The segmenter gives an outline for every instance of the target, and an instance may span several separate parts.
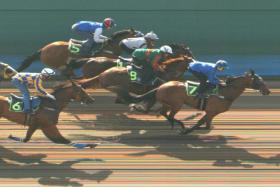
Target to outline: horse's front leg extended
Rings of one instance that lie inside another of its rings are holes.
[[[207,118],[207,114],[205,114],[197,123],[189,128],[185,129],[181,131],[181,134],[185,134],[189,133],[193,131],[205,123]]]
[[[98,144],[91,144],[77,143],[73,143],[69,140],[63,137],[59,131],[56,125],[52,124],[54,125],[46,125],[41,127],[42,130],[45,136],[51,140],[53,142],[59,144],[66,144],[75,147],[79,149],[82,149],[87,147],[91,148],[95,148]]]

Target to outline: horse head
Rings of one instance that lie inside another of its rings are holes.
[[[268,87],[264,81],[262,77],[257,74],[255,74],[255,71],[251,69],[249,71],[245,73],[245,77],[249,80],[249,87],[255,90],[259,90],[262,95],[268,95],[272,92],[268,89]]]
[[[165,71],[162,71],[163,76],[165,80],[176,80],[181,79],[185,72],[188,68],[189,63],[193,61],[192,57],[186,56],[180,56],[182,57],[173,58],[166,61],[162,63],[161,68]]]
[[[139,31],[134,30],[136,29],[130,28],[128,29],[126,29],[119,31],[114,32],[111,37],[111,42],[115,42],[119,43],[122,39],[133,37],[137,37],[139,36],[141,32]]]
[[[269,95],[271,91],[268,88],[262,77],[257,74],[255,74],[254,70],[250,69],[247,73],[246,71],[244,76],[232,77],[228,77],[226,80],[226,84],[227,86],[231,86],[240,87],[241,85],[245,85],[244,87],[250,88],[255,90],[259,90],[260,91],[262,95]]]
[[[64,98],[58,98],[61,97],[66,97],[66,96],[70,97],[71,100],[77,101],[83,103],[90,104],[94,102],[94,98],[93,98],[89,95],[88,94],[80,85],[76,83],[72,80],[71,81],[70,79],[71,83],[68,83],[57,86],[54,90],[53,95],[55,95],[56,99],[59,100]]]
[[[76,83],[72,80],[71,79],[72,87],[72,98],[76,101],[83,103],[90,104],[94,102],[95,101],[94,98],[91,97],[85,90],[82,86]]]
[[[174,43],[169,45],[172,49],[173,51],[173,57],[187,56],[193,59],[194,59],[193,53],[192,52],[188,46],[184,44],[178,44]]]
[[[1,62],[0,63],[0,80],[6,80],[10,78],[14,75],[17,74],[17,71],[12,68],[12,67],[5,63]]]

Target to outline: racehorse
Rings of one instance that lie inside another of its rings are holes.
[[[63,84],[54,89],[52,95],[54,95],[57,101],[54,101],[44,97],[40,97],[41,103],[39,108],[35,114],[27,115],[21,112],[13,112],[9,110],[9,105],[7,97],[0,96],[0,116],[14,122],[21,124],[27,125],[28,129],[26,135],[23,139],[10,135],[9,139],[10,138],[14,140],[24,142],[28,142],[31,138],[33,134],[37,129],[41,129],[45,136],[55,143],[64,144],[69,144],[79,148],[90,147],[95,147],[95,144],[71,144],[71,141],[63,137],[60,133],[57,127],[58,118],[60,113],[67,104],[72,100],[83,102],[88,104],[94,102],[94,99],[89,96],[81,86],[77,84],[72,81],[72,83]]]
[[[64,75],[68,77],[74,77],[73,69],[81,68],[82,73],[84,78],[89,78],[94,77],[98,75],[106,70],[115,66],[125,66],[129,64],[130,63],[122,62],[122,60],[105,57],[94,57],[92,58],[88,58],[74,59],[70,61],[68,66],[67,67],[63,72]],[[190,49],[184,44],[170,44],[171,49],[172,47],[173,53],[172,57],[174,58],[187,55],[187,56],[192,57],[193,57],[193,55]]]
[[[50,68],[57,69],[65,67],[71,58],[81,58],[81,56],[71,53],[68,48],[69,48],[69,42],[63,41],[57,41],[47,45],[40,49],[30,56],[27,57],[21,64],[17,71],[20,72],[29,67],[35,60],[39,60]],[[102,45],[101,49],[97,51],[94,55],[95,56],[103,56],[113,58],[117,58],[120,54],[122,49],[119,46],[119,42],[123,39],[131,37],[136,37],[139,33],[140,32],[135,30],[131,28],[113,33],[109,40]]]
[[[194,125],[189,128],[185,128],[184,123],[178,120],[173,117],[180,111],[181,107],[185,104],[190,106],[194,108],[200,109],[199,105],[204,102],[194,96],[189,96],[186,91],[186,86],[183,82],[173,81],[168,82],[153,90],[141,96],[138,96],[139,102],[145,100],[148,102],[154,103],[157,101],[162,104],[162,107],[160,113],[170,122],[173,129],[174,124],[178,124],[181,125],[182,129],[181,133],[185,134],[191,132],[202,125],[206,123],[206,128],[209,129],[211,128],[211,123],[214,117],[219,114],[227,111],[235,100],[244,92],[246,88],[249,88],[260,91],[262,95],[269,95],[270,91],[261,77],[252,70],[251,71],[244,74],[246,75],[235,77],[231,77],[226,80],[226,85],[219,88],[219,96],[215,95],[210,95],[205,104],[206,105],[203,110],[205,111],[205,115]],[[146,113],[150,108],[145,109],[141,104],[130,104],[131,109]],[[170,111],[169,115],[167,113]]]
[[[133,83],[132,79],[131,74],[126,67],[114,67],[105,71],[99,75],[92,78],[79,81],[79,84],[84,88],[103,88],[113,92],[117,94],[117,101],[121,103],[125,103],[129,102],[130,103],[132,102],[132,98],[129,92],[138,93],[143,93],[153,88],[158,85],[151,86],[153,85],[146,86],[138,83]],[[158,72],[158,77],[164,81],[180,79],[188,67],[188,64],[194,59],[188,56],[178,57],[179,58],[170,59],[162,63],[159,69],[163,70]]]

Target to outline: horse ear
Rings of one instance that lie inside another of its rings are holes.
[[[256,75],[255,74],[255,71],[252,69],[250,69],[249,72],[251,75],[252,76]]]

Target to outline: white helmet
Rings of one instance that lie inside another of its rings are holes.
[[[166,45],[165,45],[161,47],[160,46],[160,50],[165,53],[172,54],[173,54],[172,48],[170,46]]]
[[[159,39],[157,35],[152,31],[150,32],[145,34],[144,38],[150,39],[153,40],[158,40]]]
[[[50,76],[55,75],[55,74],[54,70],[53,70],[49,68],[44,68],[41,72],[42,75],[46,76]]]

